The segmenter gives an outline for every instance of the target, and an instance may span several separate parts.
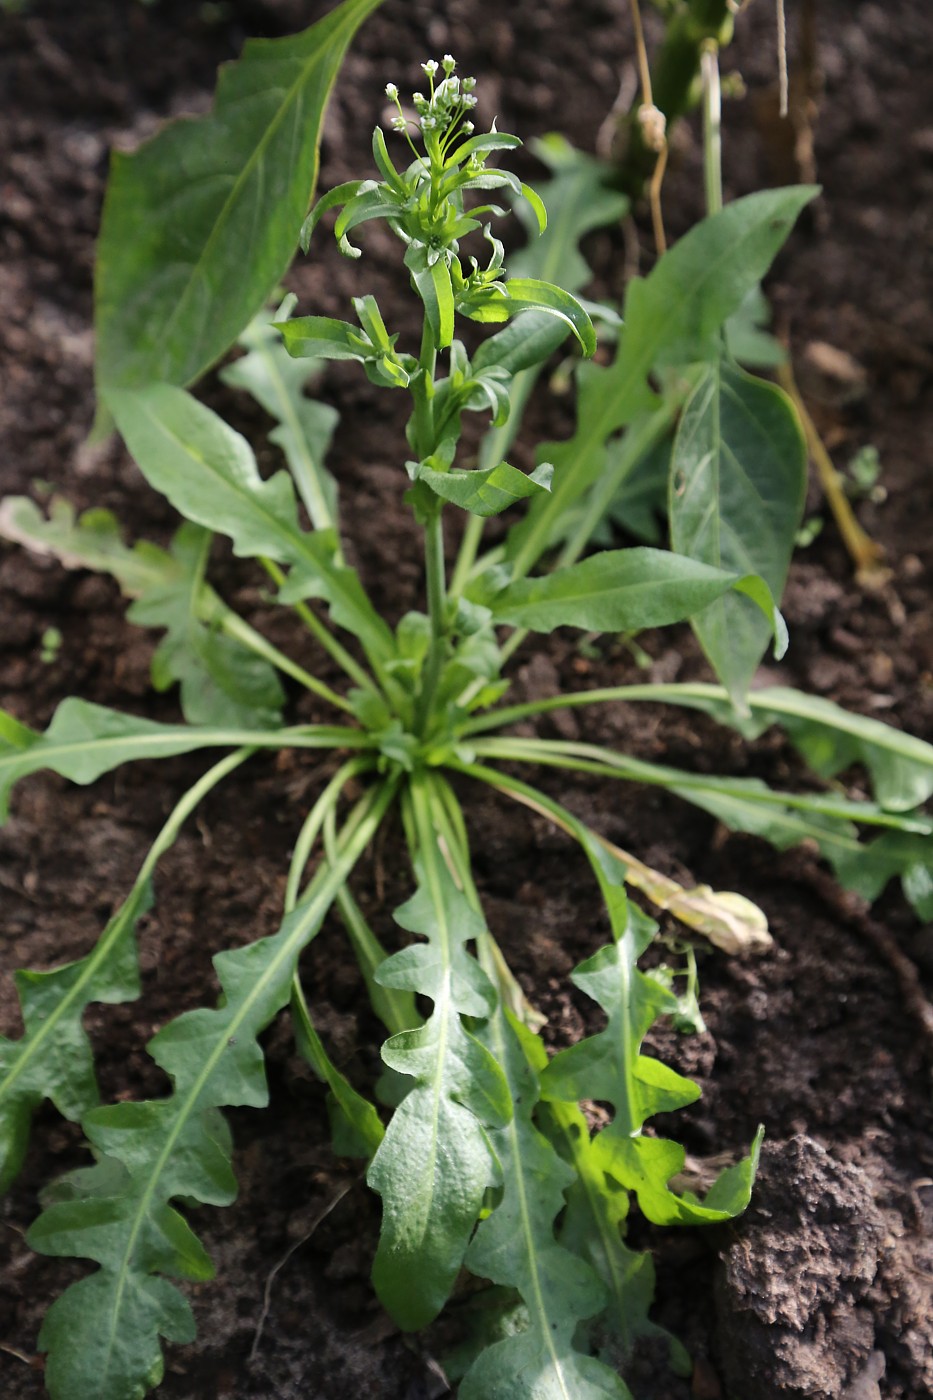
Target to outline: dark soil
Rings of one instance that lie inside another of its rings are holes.
[[[753,1207],[732,1231],[635,1233],[657,1253],[658,1319],[684,1340],[696,1362],[691,1380],[673,1378],[655,1353],[636,1356],[628,1380],[638,1400],[762,1400],[777,1397],[920,1400],[932,1394],[933,1142],[925,990],[933,973],[933,940],[891,890],[869,915],[835,888],[809,851],[779,855],[658,793],[550,779],[554,792],[609,835],[675,877],[742,891],[768,913],[775,949],[753,960],[702,952],[704,1036],[656,1032],[652,1050],[701,1082],[704,1098],[670,1125],[702,1178],[718,1153],[739,1154],[762,1121],[769,1137]],[[861,521],[884,544],[892,578],[881,590],[857,585],[831,522],[795,563],[785,609],[794,642],[787,660],[765,674],[933,738],[932,514],[924,443],[933,439],[933,314],[929,302],[933,205],[932,9],[920,0],[875,4],[820,0],[815,161],[824,196],[780,260],[769,290],[797,353],[801,381],[838,463],[869,442],[882,454],[884,500],[860,504]],[[162,117],[206,107],[218,63],[236,55],[247,35],[289,33],[328,8],[311,0],[235,0],[217,5],[39,1],[0,21],[2,382],[0,486],[5,494],[53,485],[77,505],[113,508],[131,535],[167,539],[174,520],[119,448],[82,449],[92,414],[91,269],[109,146],[138,142]],[[322,1095],[281,1023],[268,1033],[271,1108],[232,1114],[241,1197],[231,1210],[194,1213],[218,1268],[218,1282],[192,1290],[200,1340],[170,1353],[161,1394],[183,1400],[235,1397],[414,1400],[448,1393],[436,1360],[442,1337],[402,1338],[375,1302],[367,1279],[379,1218],[358,1166],[333,1159]],[[369,170],[368,139],[385,81],[414,82],[421,59],[450,49],[480,80],[484,117],[528,137],[555,127],[591,150],[633,56],[626,7],[606,0],[388,1],[361,35],[334,96],[323,153],[322,188]],[[275,929],[296,824],[330,769],[317,758],[256,759],[209,802],[159,869],[156,907],[140,927],[144,993],[138,1003],[90,1012],[105,1099],[160,1094],[165,1083],[143,1050],[154,1028],[215,994],[210,955]],[[82,956],[133,879],[146,849],[186,782],[205,767],[198,759],[131,767],[82,790],[45,775],[21,785],[0,842],[3,929],[0,1031],[22,1032],[10,972]],[[147,688],[153,641],[129,625],[113,586],[5,548],[0,556],[0,704],[39,727],[66,694],[173,719],[176,702]],[[606,936],[587,874],[567,842],[536,818],[464,788],[488,918],[558,1045],[582,1032],[587,1008],[568,992],[567,972]],[[419,599],[414,535],[402,505],[402,428],[365,384],[337,368],[321,386],[343,415],[334,457],[355,558],[378,601],[394,618]],[[77,1129],[41,1111],[26,1166],[0,1215],[0,1395],[22,1400],[43,1394],[36,1330],[48,1301],[85,1266],[32,1256],[23,1242],[43,1182],[85,1159]],[[778,735],[750,746],[695,719],[637,707],[545,721],[545,732],[582,733],[673,764],[789,780],[800,768]],[[760,188],[789,156],[766,116],[775,66],[772,7],[761,2],[741,17],[734,55],[750,97],[726,109],[726,197]],[[304,971],[324,1037],[352,1078],[372,1082],[380,1037],[334,925],[312,945]],[[631,655],[605,638],[595,659],[562,635],[516,657],[516,696],[636,679]],[[389,913],[409,892],[400,848],[393,834],[358,874],[358,897],[384,937],[393,938]],[[291,278],[305,308],[339,316],[359,272],[323,248]],[[683,127],[666,185],[665,208],[674,234],[701,212],[697,137]],[[217,577],[228,598],[286,648],[304,646],[287,617],[267,619],[255,574],[218,551]],[[644,637],[657,680],[706,675],[688,632]],[[617,289],[633,244],[598,235],[589,250],[604,287]],[[390,324],[405,316],[391,271],[374,256],[361,264]],[[262,419],[211,378],[204,392],[255,437]],[[539,404],[517,462],[530,461],[535,433],[566,433],[559,409]],[[848,351],[857,366],[834,378],[813,341]],[[41,661],[41,635],[54,626],[64,638],[54,661]],[[642,269],[650,264],[650,239],[639,221]]]

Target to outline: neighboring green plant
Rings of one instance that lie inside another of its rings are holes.
[[[755,540],[713,560],[697,495],[715,518],[732,477],[710,471],[716,415],[779,412],[768,390],[749,386],[721,352],[722,328],[756,286],[812,190],[780,190],[743,199],[698,227],[629,291],[613,364],[582,371],[580,431],[527,476],[493,453],[473,470],[457,460],[462,415],[483,412],[504,432],[515,390],[571,332],[586,356],[596,345],[590,317],[572,293],[529,271],[510,279],[491,221],[502,213],[485,192],[523,195],[544,230],[542,201],[491,158],[519,145],[515,136],[472,130],[473,90],[450,59],[424,65],[428,91],[395,119],[407,164],[397,166],[378,127],[372,142],[379,177],[331,191],[304,224],[323,98],[347,40],[375,1],[350,0],[302,37],[257,45],[221,81],[216,115],[169,131],[116,165],[105,212],[98,291],[100,397],[148,482],[185,518],[169,548],[124,544],[112,515],[54,504],[48,519],[22,497],[4,503],[2,533],[74,566],[107,570],[133,600],[132,620],[164,631],[152,668],[158,688],[178,683],[185,724],[162,724],[68,698],[42,734],[0,711],[0,795],[40,768],[86,784],[126,761],[214,749],[228,751],[177,802],[125,900],[87,956],[62,968],[16,974],[26,1032],[0,1044],[0,1177],[5,1185],[22,1165],[33,1111],[45,1097],[82,1126],[96,1162],[52,1185],[28,1239],[42,1253],[91,1259],[99,1266],[54,1302],[40,1335],[50,1393],[61,1400],[135,1400],[162,1379],[161,1340],[192,1340],[191,1309],[170,1279],[207,1280],[213,1266],[178,1205],[230,1203],[236,1190],[223,1107],[268,1101],[259,1034],[290,1002],[297,1044],[327,1087],[336,1151],[363,1157],[384,1210],[374,1286],[401,1327],[422,1328],[447,1301],[462,1266],[492,1283],[493,1340],[464,1360],[461,1399],[629,1396],[617,1368],[651,1324],[652,1261],[624,1243],[630,1199],[658,1225],[724,1221],[748,1202],[760,1133],[748,1157],[722,1174],[703,1200],[670,1190],[685,1151],[642,1130],[650,1117],[694,1101],[698,1088],[641,1051],[646,1032],[664,1014],[697,1024],[695,966],[686,960],[687,993],[675,995],[676,967],[648,976],[636,966],[657,928],[626,896],[627,883],[728,949],[769,942],[760,912],[739,896],[682,888],[616,847],[512,770],[521,762],[662,786],[781,847],[808,837],[868,894],[898,871],[929,901],[929,822],[915,810],[933,790],[933,749],[884,726],[785,690],[745,692],[768,635],[785,635]],[[222,998],[163,1027],[147,1047],[173,1085],[163,1099],[100,1105],[83,1012],[91,1002],[125,1002],[140,993],[134,926],[151,904],[155,866],[204,797],[257,751],[308,748],[340,755],[336,775],[300,814],[278,933],[214,958]],[[476,784],[542,814],[578,842],[604,900],[613,938],[573,973],[574,983],[606,1012],[605,1029],[547,1060],[538,1015],[523,996],[481,911],[461,797]],[[321,358],[357,360],[373,384],[409,395],[407,498],[423,531],[427,607],[388,627],[342,552],[335,481],[321,463],[334,416],[302,395]],[[827,779],[858,760],[868,767],[879,801],[849,802],[837,786],[796,795],[751,779],[706,777],[583,743],[509,736],[511,725],[557,707],[648,699],[691,705],[753,733],[778,721]],[[692,617],[724,685],[632,686],[496,708],[509,686],[504,665],[519,636],[560,627],[631,632]],[[354,299],[355,321],[261,313],[293,247],[332,210],[343,251],[360,224],[378,218],[397,236],[422,323],[420,347],[405,347],[369,294]],[[693,555],[638,547],[582,556],[593,499],[625,478],[609,436],[626,425],[640,449],[667,432],[683,400],[651,387],[683,379],[691,384],[683,417],[684,529]],[[332,908],[339,909],[374,1009],[390,1034],[381,1050],[395,1112],[384,1119],[333,1063],[313,1024],[296,964]],[[206,578],[212,531],[228,536],[238,557],[256,558],[346,682],[337,689],[276,648],[221,600]],[[351,895],[347,880],[391,810],[400,812],[416,890],[394,917],[411,939],[384,950]],[[248,351],[223,373],[271,412],[288,469],[262,480],[248,442],[182,388],[237,338]],[[474,526],[449,577],[441,518],[452,507],[478,520],[525,503],[502,548],[478,564]],[[285,724],[281,673],[333,708],[332,724]],[[221,193],[185,213],[191,158],[224,166]],[[797,522],[786,484],[766,538],[781,560]],[[502,326],[471,357],[456,336],[458,318]],[[612,1119],[592,1132],[580,1100],[611,1104]],[[203,135],[225,112],[230,144],[221,155]],[[532,574],[558,540],[565,541],[553,572]],[[487,248],[485,264],[459,250],[469,237]],[[569,540],[564,515],[584,506]],[[862,841],[854,823],[884,831]]]

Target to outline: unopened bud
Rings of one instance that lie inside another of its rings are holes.
[[[386,97],[393,101],[398,98],[398,86],[391,82],[386,84],[385,91]]]

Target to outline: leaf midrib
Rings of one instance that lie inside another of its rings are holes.
[[[110,1369],[110,1359],[113,1355],[122,1298],[132,1271],[132,1258],[138,1236],[149,1213],[149,1208],[162,1174],[184,1127],[197,1105],[198,1100],[221,1058],[251,1010],[285,963],[298,954],[308,931],[319,916],[319,911],[325,912],[354,862],[350,854],[346,852],[332,865],[328,876],[287,939],[249,991],[232,1018],[223,1025],[214,1052],[207,1057],[176,1111],[175,1118],[143,1190],[117,1276],[108,1340],[105,1377]],[[391,794],[391,788],[385,788],[382,795]]]
[[[322,56],[321,48],[312,51],[292,85],[285,90],[285,94],[274,117],[265,129],[246,163],[239,173],[212,226],[211,231],[196,261],[191,264],[185,286],[157,337],[153,340],[149,353],[153,359],[158,355],[160,363],[167,341],[182,309],[186,309],[202,267],[227,221],[245,183],[252,175],[254,167],[264,158],[267,146],[278,129],[298,92],[305,84],[309,71],[320,63]],[[344,39],[347,30],[353,33],[369,10],[374,9],[381,0],[368,0],[357,20],[357,8],[349,12],[345,21],[336,26],[328,43],[332,45],[336,39],[342,46],[349,42],[349,36]],[[317,178],[318,160],[316,144],[313,168],[312,190]],[[325,106],[336,79],[336,71],[326,89],[324,100]],[[104,385],[118,382],[112,379],[103,381]],[[250,61],[244,57],[241,62]]]

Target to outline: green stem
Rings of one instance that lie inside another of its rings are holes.
[[[755,785],[756,781],[741,778],[711,777],[652,763],[586,743],[514,737],[482,739],[475,742],[473,749],[477,757],[506,761],[527,762],[662,787],[690,800],[691,792],[729,798],[760,806],[820,815],[837,821],[928,833],[928,823],[881,810],[875,804],[836,797],[833,793],[800,794]],[[801,826],[801,839],[806,832]]]
[[[508,727],[525,719],[561,709],[574,708],[591,704],[648,700],[675,702],[676,685],[638,685],[600,688],[550,697],[507,707],[486,713],[468,721],[461,730],[463,737]],[[728,694],[722,687],[704,686],[701,693],[717,699],[721,696],[724,704],[731,705]]]
[[[322,792],[309,813],[298,836],[290,865],[286,888],[284,907],[286,913],[290,913],[297,903],[301,879],[318,837],[329,813],[334,810],[347,783],[360,774],[373,768],[373,759],[358,756],[343,764]]]
[[[359,799],[341,829],[338,840],[339,849],[335,859],[322,861],[295,903],[293,912],[318,900],[326,892],[326,908],[330,906],[381,823],[394,797],[400,778],[397,774],[390,776]],[[300,882],[302,866],[297,877]]]
[[[292,606],[307,628],[315,638],[352,680],[363,689],[375,694],[380,695],[379,687],[373,679],[346,650],[325,625],[304,602],[296,602]],[[262,557],[259,562],[279,588],[285,581],[285,574],[274,560]]]
[[[54,1039],[61,1021],[73,1007],[81,1005],[88,996],[99,971],[107,966],[126,931],[128,923],[134,924],[145,907],[142,897],[162,855],[173,846],[184,823],[209,792],[256,751],[252,748],[241,748],[215,763],[179,800],[146,855],[130,893],[107,925],[91,952],[74,967],[74,975],[61,999],[45,1013],[41,1025],[36,1026],[18,1048],[19,1053],[3,1075],[0,1087],[0,1102],[8,1096],[16,1080],[26,1072],[47,1043]],[[5,1185],[10,1171],[16,1169],[7,1158],[3,1175]]]
[[[278,649],[236,613],[226,610],[220,615],[219,624],[222,630],[257,655],[268,661],[283,673],[289,675],[310,691],[342,711],[352,714],[353,708],[349,702],[325,683],[316,678]]]
[[[703,89],[704,178],[707,216],[717,213],[723,208],[722,176],[721,97],[718,45],[715,40],[706,40],[701,51],[701,70]]]
[[[416,721],[419,733],[424,735],[429,727],[434,696],[443,661],[446,641],[446,580],[441,506],[438,502],[425,527],[425,562],[428,612],[431,628],[431,639],[424,667],[421,691],[418,702]]]
[[[482,542],[485,525],[485,521],[482,517],[470,515],[465,526],[450,584],[450,594],[459,599],[469,580]]]
[[[528,1000],[508,964],[495,937],[485,924],[481,901],[473,878],[466,827],[461,807],[450,785],[441,774],[434,772],[429,777],[433,812],[437,827],[446,844],[456,877],[474,909],[483,916],[484,930],[477,942],[478,960],[489,978],[497,988],[502,1002],[513,1014],[533,1031],[538,1031],[547,1019]]]
[[[434,379],[436,367],[437,349],[432,328],[426,314],[423,321],[421,349],[419,355],[420,375],[413,387],[414,409],[414,449],[420,461],[429,456],[436,448],[434,425],[434,404],[435,388]]]
[[[493,467],[505,459],[520,429],[526,407],[540,373],[541,366],[517,372],[513,377],[509,392],[510,410],[508,422],[498,428],[492,427],[485,435],[480,446],[478,465],[482,469]],[[450,586],[451,595],[459,598],[472,574],[484,533],[486,521],[481,517],[470,516],[464,530]],[[548,277],[559,275],[559,267],[543,274]]]

